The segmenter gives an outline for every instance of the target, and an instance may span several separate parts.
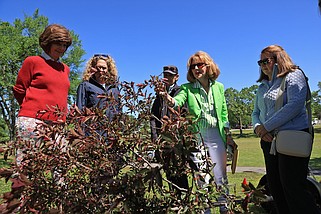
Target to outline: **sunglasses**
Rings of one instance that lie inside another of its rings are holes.
[[[274,58],[266,58],[258,61],[257,62],[260,67],[262,64],[267,65],[271,60],[272,59]]]
[[[200,69],[207,65],[206,63],[195,63],[197,64],[192,64],[190,65],[190,69],[195,69],[197,65],[198,69]]]
[[[109,55],[105,54],[94,54],[94,57],[100,57],[109,58]]]

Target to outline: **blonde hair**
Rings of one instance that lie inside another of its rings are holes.
[[[189,58],[187,64],[187,69],[188,71],[187,76],[187,80],[190,82],[195,82],[196,80],[192,72],[192,70],[190,66],[192,65],[195,58],[201,59],[203,63],[204,63],[207,65],[206,69],[209,79],[213,81],[217,79],[220,74],[220,70],[218,66],[210,56],[209,54],[203,51],[198,51]]]
[[[111,76],[111,81],[109,78],[108,82],[116,82],[118,77],[118,73],[114,59],[109,55],[94,55],[91,59],[90,58],[86,64],[85,70],[83,74],[83,79],[84,81],[88,81],[92,75],[93,74],[91,70],[93,69],[91,68],[96,68],[97,63],[99,60],[103,60],[106,61],[107,67],[107,69]]]

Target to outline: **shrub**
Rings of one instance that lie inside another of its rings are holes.
[[[105,109],[93,108],[81,111],[75,106],[71,107],[66,122],[45,123],[38,127],[38,141],[35,143],[18,140],[8,144],[5,156],[12,154],[17,147],[24,148],[24,158],[20,168],[14,163],[10,169],[2,169],[0,175],[13,182],[11,192],[4,194],[4,202],[1,207],[1,213],[10,213],[17,209],[22,213],[28,212],[43,213],[169,213],[196,213],[210,206],[218,206],[217,197],[223,193],[216,189],[215,183],[211,182],[206,188],[200,189],[195,179],[189,179],[189,184],[187,189],[180,188],[170,181],[164,174],[185,175],[190,178],[196,178],[198,173],[210,173],[211,165],[208,161],[208,167],[199,171],[191,159],[192,152],[198,151],[197,142],[191,128],[192,122],[190,117],[180,117],[180,110],[173,110],[173,116],[162,120],[162,128],[160,137],[155,141],[151,140],[149,131],[150,107],[154,97],[147,93],[147,87],[153,88],[161,83],[157,76],[140,84],[129,82],[120,82],[122,112],[118,114],[111,120],[105,114],[106,109],[114,106],[115,102],[112,97],[107,97],[109,101]],[[55,113],[60,114],[59,109],[54,109]]]

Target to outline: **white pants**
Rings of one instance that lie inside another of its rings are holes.
[[[226,171],[227,157],[225,144],[221,137],[218,129],[216,128],[206,128],[208,129],[201,130],[201,136],[199,140],[200,142],[200,148],[201,152],[194,153],[194,157],[192,157],[192,159],[197,166],[201,169],[202,169],[207,166],[205,165],[206,161],[201,158],[204,157],[205,152],[209,151],[208,152],[212,162],[215,164],[213,170],[215,181],[218,186],[224,186],[228,184],[227,174]],[[207,175],[205,178],[205,182],[208,183],[209,179]],[[203,137],[205,148],[202,148],[202,139]]]

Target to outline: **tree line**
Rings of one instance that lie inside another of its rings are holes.
[[[37,55],[41,54],[41,49],[38,44],[38,37],[43,30],[48,24],[48,18],[39,14],[37,9],[32,16],[25,16],[24,20],[16,19],[12,24],[8,22],[0,20],[0,112],[0,142],[14,140],[15,136],[15,122],[19,106],[14,97],[12,91],[12,87],[15,83],[16,77],[22,63],[27,56]],[[225,92],[228,107],[230,123],[233,128],[239,128],[242,135],[242,128],[246,128],[251,127],[251,113],[253,109],[255,93],[258,87],[256,84],[252,86],[243,88],[239,91],[233,88],[227,88]],[[80,74],[81,65],[84,61],[81,57],[86,53],[82,48],[81,41],[76,33],[71,31],[73,39],[72,45],[65,54],[62,59],[70,68],[70,81],[71,85],[68,99],[71,105],[76,94],[76,88],[81,81]],[[312,92],[312,106],[313,118],[321,119],[321,82],[318,82],[318,90]]]

